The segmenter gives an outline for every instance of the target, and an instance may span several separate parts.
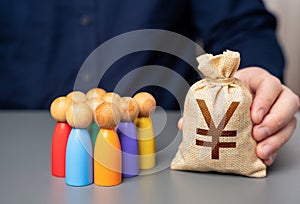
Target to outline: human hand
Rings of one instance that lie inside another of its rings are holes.
[[[251,108],[251,117],[254,125],[252,131],[253,138],[257,141],[258,144],[256,150],[257,155],[266,165],[270,166],[273,162],[279,150],[290,138],[295,129],[297,121],[296,122],[295,113],[299,108],[300,104],[298,96],[285,86],[275,77],[263,69],[256,67],[250,67],[237,71],[235,77],[247,84],[253,96],[253,100]],[[182,117],[178,122],[178,128],[182,130]]]

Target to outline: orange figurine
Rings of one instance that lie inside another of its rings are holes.
[[[95,115],[95,121],[100,128],[100,130],[96,140],[94,152],[94,182],[96,185],[107,186],[112,186],[120,184],[122,180],[122,153],[118,136],[115,130],[115,128],[121,120],[119,108],[115,104],[107,102],[104,102],[96,108]]]
[[[72,128],[70,127],[66,121],[66,111],[68,107],[72,104],[72,100],[70,98],[64,97],[57,97],[52,103],[50,108],[50,112],[52,116],[57,122],[54,131],[52,141],[51,163],[51,171],[53,176],[61,177],[65,177],[65,155],[68,138]]]
[[[87,93],[86,95],[88,99],[97,98],[103,98],[103,97],[106,93],[106,91],[104,89],[100,88],[92,88],[94,89],[90,89]]]
[[[139,105],[140,110],[138,118],[135,120],[135,124],[137,128],[138,139],[139,149],[139,159],[140,169],[150,169],[154,167],[155,167],[156,161],[156,151],[155,136],[150,114],[155,110],[156,102],[153,96],[150,94],[146,92],[140,92],[133,97],[137,102]]]

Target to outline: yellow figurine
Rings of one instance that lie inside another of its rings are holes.
[[[156,101],[152,95],[146,92],[140,92],[133,97],[137,102],[139,104],[140,110],[138,118],[135,120],[135,124],[137,128],[138,139],[139,149],[139,159],[140,169],[150,169],[155,167],[156,163],[156,153],[155,136],[153,127],[150,115],[154,110],[156,105]]]

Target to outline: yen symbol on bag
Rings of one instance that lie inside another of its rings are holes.
[[[216,127],[206,104],[204,100],[197,99],[197,102],[206,123],[208,127],[208,131],[207,129],[197,128],[196,130],[197,134],[203,135],[206,136],[211,136],[212,139],[211,142],[204,141],[196,139],[196,145],[199,146],[210,147],[212,148],[211,157],[213,159],[219,159],[219,148],[236,148],[236,143],[234,142],[221,142],[219,141],[220,137],[234,137],[238,134],[236,130],[228,130],[226,131],[224,130],[229,121],[236,109],[240,102],[232,102],[229,107],[222,119],[217,127]]]

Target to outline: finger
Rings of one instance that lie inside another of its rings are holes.
[[[271,166],[276,158],[277,157],[277,153],[279,152],[277,152],[272,154],[271,155],[268,159],[262,161],[268,166]]]
[[[182,129],[182,116],[178,121],[177,125],[179,130],[181,131]]]
[[[270,109],[274,103],[281,92],[282,90],[282,86],[279,80],[271,75],[267,74],[269,75],[262,75],[257,79],[259,80],[255,80],[248,85],[250,85],[250,89],[256,90],[255,93],[251,108],[251,113],[252,119],[255,124],[259,124],[267,113],[268,113]]]
[[[259,124],[262,120],[264,116],[268,113],[271,107],[276,100],[282,89],[281,81],[266,71],[260,68],[254,67],[249,68],[243,69],[236,73],[236,77],[245,82],[249,87],[252,94],[254,94],[254,97],[251,108],[251,117],[254,124]]]
[[[292,135],[293,131],[295,130],[297,121],[295,117],[286,125],[286,126],[279,131],[277,132],[273,135],[269,137],[258,143],[256,150],[257,156],[263,160],[268,160],[272,161],[272,155],[276,153],[289,139]]]
[[[253,128],[253,136],[256,141],[260,141],[275,133],[287,124],[294,116],[299,107],[299,100],[297,95],[293,93],[290,89],[284,86],[283,85],[283,90],[280,94],[277,100],[274,104],[270,110],[270,111],[259,125],[255,125]]]

